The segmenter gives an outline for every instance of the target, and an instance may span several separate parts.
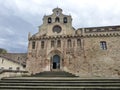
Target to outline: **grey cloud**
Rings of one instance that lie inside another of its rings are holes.
[[[27,42],[28,44],[27,38],[28,32],[36,33],[38,30],[38,26],[42,24],[42,19],[44,15],[44,14],[48,15],[52,13],[52,9],[58,6],[59,7],[63,9],[63,13],[66,14],[71,14],[71,15],[73,19],[73,25],[76,29],[82,27],[92,27],[99,26],[116,25],[120,25],[120,11],[119,0],[109,0],[109,4],[108,5],[108,0],[101,0],[99,1],[95,0],[91,0],[91,2],[89,2],[89,0],[65,0],[56,1],[58,0],[51,1],[49,0],[0,0],[0,47],[8,49],[11,52],[26,52],[27,50]]]
[[[15,13],[10,13],[14,11],[11,11],[7,10],[9,9],[4,8],[5,12],[9,13],[10,14],[2,13],[1,12],[0,16],[1,17],[3,18],[0,18],[0,31],[1,31],[0,36],[0,47],[3,48],[7,49],[10,52],[26,52],[27,50],[26,51],[27,47],[27,36],[29,31],[30,31],[34,32],[34,28],[35,29],[33,25],[22,18],[16,15],[13,14]]]

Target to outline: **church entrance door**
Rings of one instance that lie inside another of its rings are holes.
[[[60,56],[56,55],[54,55],[53,58],[53,64],[52,62],[53,66],[52,68],[55,70],[61,69],[60,68]]]

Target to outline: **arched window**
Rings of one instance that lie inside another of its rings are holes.
[[[77,39],[77,45],[78,47],[81,46],[81,40],[79,39]]]
[[[57,47],[61,47],[61,40],[58,40],[57,43]]]
[[[54,47],[55,45],[55,41],[53,39],[51,42],[51,47]]]
[[[59,17],[56,17],[55,20],[55,22],[60,22],[60,21]]]
[[[32,49],[35,49],[35,41],[33,41],[32,44]]]
[[[106,41],[101,41],[100,44],[102,50],[107,50],[107,45]]]
[[[41,47],[43,50],[44,46],[44,41],[41,41]]]
[[[50,16],[48,19],[48,23],[52,23],[52,20]]]
[[[63,20],[64,23],[67,23],[67,17],[64,17]]]
[[[68,39],[67,44],[68,48],[72,47],[72,44],[70,39]]]

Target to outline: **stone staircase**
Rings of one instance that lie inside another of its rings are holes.
[[[71,75],[70,73],[64,72],[44,72],[34,75],[30,76],[32,77],[22,77],[8,78],[4,78],[0,80],[0,90],[120,90],[120,79],[105,79],[95,78],[97,79],[93,78],[83,78],[72,76],[70,78],[69,74]],[[60,77],[58,73],[62,74],[62,73],[66,74],[62,76],[60,74]],[[68,74],[68,78],[67,76]],[[47,75],[48,74],[50,75]]]
[[[73,74],[68,72],[62,71],[46,71],[44,72],[38,73],[34,75],[31,76],[35,77],[77,77]]]

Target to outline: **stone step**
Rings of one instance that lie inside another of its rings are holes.
[[[15,79],[17,80],[13,79],[15,80],[10,79],[8,80],[2,80],[0,83],[2,82],[7,83],[21,83],[25,82],[30,83],[46,83],[44,82],[52,83],[50,82],[55,83],[59,83],[66,82],[79,83],[120,83],[120,81],[116,80],[111,81],[109,80],[104,81],[106,80],[98,80],[100,81],[96,80],[86,80],[88,79],[84,80],[79,80],[81,79],[75,80],[77,79],[73,80],[74,79],[67,80],[69,79],[65,80],[66,79],[62,80],[58,79],[59,80],[55,79],[57,80],[53,79],[54,80],[50,79],[37,79],[39,80],[33,79],[29,79],[31,80],[25,79],[26,80],[20,79]]]
[[[64,82],[58,83],[60,82],[55,83],[57,82],[51,83],[53,82],[47,83],[49,82],[45,83],[47,82],[43,83],[0,83],[0,86],[7,86],[5,85],[10,86],[97,86],[95,85],[100,86],[113,86],[111,87],[115,86],[119,86],[120,84],[120,83],[77,83],[73,82],[75,83],[71,82]]]
[[[105,82],[101,81],[49,81],[45,80],[47,81],[2,81],[2,83],[118,83],[120,82],[110,81],[111,82],[107,81],[103,81]],[[0,81],[0,83],[1,83],[1,82]]]
[[[50,83],[50,81],[54,82],[59,81],[59,82],[63,81],[67,81],[68,83],[68,81],[77,82],[120,82],[120,79],[116,78],[117,79],[111,78],[107,78],[109,79],[103,78],[87,78],[73,77],[51,77],[53,78],[49,77],[13,77],[9,78],[4,78],[0,80],[10,82],[19,81],[17,82],[23,81],[28,82],[26,81],[30,82],[28,81],[32,82],[36,81],[37,82],[44,82],[49,81]]]
[[[9,86],[11,87],[5,86],[7,87],[1,87],[0,89],[5,90],[14,90],[12,89],[17,90],[120,90],[120,87],[93,87],[95,86],[91,87],[71,87],[73,86],[69,87],[58,87],[50,86],[52,87],[48,86],[44,87],[45,86],[35,86],[37,87],[29,86],[24,86],[26,87],[20,86],[13,86],[15,87]]]
[[[22,77],[20,78],[6,78],[1,80],[0,83],[0,89],[10,89],[8,90],[12,89],[16,89],[18,90],[20,89],[24,90],[28,89],[31,90],[35,89],[48,90],[76,90],[74,89],[83,90],[120,90],[120,79],[89,79],[73,78],[40,78],[36,77],[38,78],[32,77]]]
[[[42,90],[120,90],[120,79],[113,79],[111,78],[107,79],[101,78],[103,79],[99,78],[83,78],[77,77],[74,75],[70,73],[62,71],[53,71],[51,72],[44,72],[38,73],[34,75],[27,77],[18,77],[8,78],[4,78],[0,80],[0,89],[2,90],[6,89],[5,90],[15,89],[13,90],[37,90],[35,89]]]
[[[31,76],[40,77],[76,77],[74,74],[63,71],[46,71],[44,72],[38,73],[34,75]]]

